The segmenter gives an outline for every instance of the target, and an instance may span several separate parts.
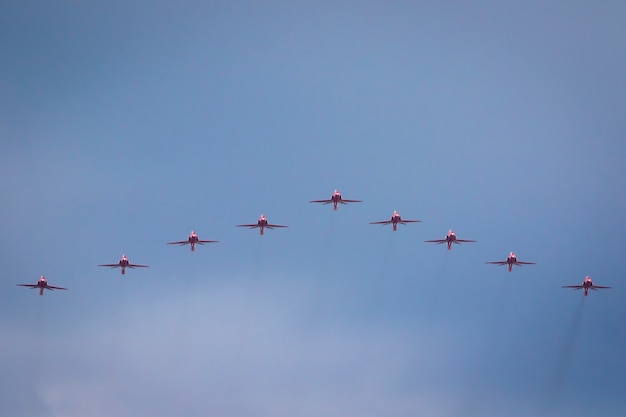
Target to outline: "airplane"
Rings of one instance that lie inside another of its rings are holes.
[[[590,276],[586,276],[585,280],[583,281],[581,285],[576,285],[562,286],[562,288],[572,288],[576,290],[584,289],[584,296],[587,296],[588,294],[589,289],[594,290],[594,291],[598,289],[611,289],[611,287],[594,285],[592,280]]]
[[[36,284],[17,284],[15,285],[20,286],[29,287],[30,289],[39,288],[39,295],[43,297],[44,291],[45,289],[52,290],[67,290],[67,288],[52,286],[48,284],[44,276],[42,275]]]
[[[357,200],[343,199],[341,194],[336,188],[334,192],[331,196],[330,199],[314,200],[308,202],[313,203],[321,203],[324,205],[328,204],[333,203],[334,210],[337,210],[339,204],[355,203],[362,202],[361,200]]]
[[[126,256],[127,255],[123,255],[119,262],[115,264],[102,264],[97,266],[102,266],[114,268],[121,268],[121,274],[124,275],[125,273],[125,269],[128,268],[134,269],[135,268],[139,268],[150,267],[146,265],[132,264],[131,264]]]
[[[393,226],[393,231],[397,231],[397,225],[400,224],[413,223],[417,222],[421,222],[421,220],[408,220],[402,219],[401,215],[396,211],[395,210],[393,214],[390,219],[391,220],[383,221],[370,222],[370,224],[380,224],[385,225],[392,224]]]
[[[518,261],[516,256],[514,252],[510,252],[509,256],[507,257],[505,261],[496,261],[486,262],[486,264],[493,264],[501,266],[504,265],[508,265],[508,271],[511,272],[514,265],[522,266],[523,265],[535,264],[537,263],[533,262]]]
[[[191,232],[187,240],[184,241],[170,242],[166,244],[170,245],[175,244],[182,245],[180,246],[190,244],[191,250],[191,251],[195,251],[195,245],[197,244],[202,245],[206,243],[215,243],[219,241],[213,240],[200,240],[198,236],[195,232],[196,231],[191,231]]]
[[[441,244],[443,243],[447,243],[447,250],[451,250],[453,242],[455,244],[474,242],[476,242],[475,240],[471,240],[459,239],[456,236],[454,231],[450,229],[447,235],[444,239],[426,240],[425,242]]]
[[[288,226],[281,225],[271,224],[268,222],[266,217],[262,214],[256,224],[245,224],[235,225],[238,227],[248,227],[252,229],[255,228],[259,228],[260,230],[260,235],[264,235],[264,230],[265,228],[269,229],[278,228],[287,228]]]

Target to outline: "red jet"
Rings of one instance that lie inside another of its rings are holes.
[[[191,248],[191,251],[195,251],[195,245],[197,244],[202,245],[206,243],[216,243],[219,241],[213,240],[200,240],[197,234],[193,231],[192,230],[187,240],[183,241],[172,242],[166,243],[170,245],[175,244],[177,244],[183,246],[189,244]]]
[[[102,264],[97,266],[102,266],[114,268],[121,268],[121,275],[125,274],[125,269],[128,268],[134,269],[135,268],[141,268],[150,267],[146,265],[132,264],[131,264],[128,259],[124,254],[117,264]]]
[[[400,224],[412,223],[421,222],[421,220],[408,220],[402,219],[401,215],[396,211],[395,210],[393,214],[390,219],[391,220],[384,221],[370,222],[370,224],[380,224],[385,225],[392,224],[393,226],[393,231],[397,231],[397,225]]]
[[[259,228],[260,230],[260,235],[264,235],[264,229],[266,228],[270,229],[277,228],[287,228],[288,226],[281,225],[271,224],[268,222],[266,217],[262,214],[256,224],[241,224],[236,226],[239,227],[248,227],[252,229],[255,228]]]
[[[501,266],[504,265],[508,265],[508,271],[511,272],[512,270],[513,265],[517,265],[519,266],[532,264],[536,264],[537,263],[533,262],[518,261],[516,256],[514,252],[510,252],[509,256],[507,257],[505,261],[498,261],[486,262],[486,264],[493,264]]]
[[[52,286],[48,284],[44,276],[41,276],[37,283],[35,284],[16,284],[17,286],[21,286],[28,287],[32,289],[37,288],[39,288],[39,295],[43,297],[44,291],[45,289],[52,290],[67,290],[67,288]]]
[[[594,290],[594,291],[598,289],[611,289],[611,287],[605,286],[600,286],[594,285],[592,279],[588,276],[587,275],[584,281],[583,281],[581,285],[562,286],[562,288],[572,288],[576,290],[584,289],[584,296],[587,296],[588,294],[589,289]]]
[[[328,204],[333,203],[334,210],[337,210],[339,204],[356,203],[363,202],[360,200],[355,200],[343,199],[341,193],[337,190],[335,190],[330,199],[315,200],[309,201],[312,203],[321,203],[324,205]]]
[[[459,239],[456,236],[454,231],[450,229],[447,235],[444,239],[428,240],[425,241],[425,242],[441,244],[443,243],[447,243],[447,250],[451,250],[453,242],[455,244],[474,242],[476,242],[475,240],[471,240]]]

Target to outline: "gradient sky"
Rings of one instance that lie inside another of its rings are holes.
[[[525,1],[517,5],[498,1],[290,2],[203,1],[166,2],[112,0],[106,3],[26,1],[0,3],[0,192],[2,283],[0,294],[0,402],[3,415],[15,417],[152,416],[434,416],[624,416],[626,412],[626,312],[622,237],[626,232],[626,5],[620,1]],[[461,237],[479,241],[448,250],[422,241],[444,237],[450,227]],[[560,286],[580,283],[586,275],[615,289],[583,295]],[[262,214],[290,228],[257,233],[234,225],[253,222]],[[164,244],[186,238],[193,228],[203,238],[221,242],[191,250]],[[40,275],[70,291],[38,294],[14,284],[36,282]],[[388,219],[394,210],[423,223],[400,226],[397,232],[367,222]],[[332,208],[307,202],[330,197],[334,189],[364,203]],[[510,251],[535,264],[508,271],[484,262],[504,259]],[[116,262],[122,254],[151,268],[121,272],[95,265]]]

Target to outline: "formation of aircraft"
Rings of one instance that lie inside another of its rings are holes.
[[[130,262],[126,256],[127,255],[122,255],[122,257],[118,263],[114,264],[101,264],[97,266],[101,266],[115,268],[121,268],[121,274],[124,275],[125,273],[125,269],[128,268],[134,269],[135,268],[143,268],[150,267],[146,265],[134,264],[130,263]]]
[[[265,228],[269,229],[280,228],[286,228],[289,226],[273,224],[269,223],[265,215],[261,214],[260,218],[259,219],[256,224],[241,224],[236,226],[239,227],[247,227],[251,229],[258,228],[260,229],[260,235],[264,235],[264,230]]]
[[[588,292],[590,289],[595,291],[598,289],[609,289],[612,287],[594,285],[592,280],[590,276],[586,276],[586,277],[580,285],[572,285],[562,286],[562,288],[571,288],[575,290],[585,289],[584,290],[584,296],[588,296]]]
[[[453,230],[449,230],[448,234],[442,239],[426,240],[423,242],[440,244],[447,243],[447,250],[451,250],[453,244],[476,242],[475,240],[459,239]],[[289,226],[269,223],[266,217],[262,214],[257,222],[252,224],[242,224],[236,225],[237,227],[260,228],[260,235],[264,235],[264,229],[285,228]],[[485,264],[493,264],[501,266],[508,265],[508,271],[511,272],[514,265],[518,266],[536,264],[535,262],[523,261],[518,260],[514,252],[510,252],[506,259],[502,261],[490,261]],[[195,232],[192,230],[187,240],[170,242],[166,243],[169,245],[190,245],[191,251],[195,251],[195,244],[202,245],[206,243],[217,243],[217,240],[201,240]],[[411,220],[403,219],[397,211],[395,211],[389,220],[370,222],[370,224],[393,225],[393,231],[397,231],[398,224],[403,224],[421,222],[421,220]],[[361,200],[353,200],[343,199],[338,190],[335,190],[330,199],[318,200],[311,200],[312,203],[333,204],[335,210],[337,210],[338,204],[342,204],[362,202]],[[584,289],[584,296],[587,296],[589,290],[608,289],[612,287],[594,285],[592,280],[588,275],[580,285],[569,285],[561,287],[563,288],[571,288],[575,290]],[[130,262],[126,255],[122,255],[121,259],[117,263],[111,264],[100,264],[100,266],[115,268],[121,268],[121,274],[124,275],[126,268],[145,268],[149,265],[134,264]],[[36,284],[17,284],[15,285],[31,288],[39,288],[39,294],[43,296],[44,290],[67,290],[67,288],[54,286],[49,285],[43,274]]]
[[[312,203],[321,203],[325,205],[332,203],[334,208],[332,209],[337,210],[339,204],[356,203],[363,202],[359,200],[344,199],[339,191],[336,188],[334,192],[331,196],[330,199],[314,200],[309,201]]]
[[[447,243],[447,250],[451,250],[453,244],[476,242],[475,240],[459,239],[456,236],[454,231],[453,230],[449,230],[449,231],[445,238],[444,239],[426,240],[425,242],[431,243],[435,243],[440,244]]]
[[[203,245],[206,243],[216,243],[219,241],[215,240],[200,240],[198,236],[195,232],[196,231],[191,231],[191,232],[187,240],[183,241],[170,242],[166,244],[172,245],[175,244],[183,246],[189,244],[191,249],[191,251],[195,251],[195,246],[196,244]]]
[[[508,265],[508,271],[511,272],[514,265],[516,265],[520,266],[524,265],[537,264],[534,262],[521,261],[517,260],[517,256],[512,252],[510,252],[509,256],[503,261],[495,261],[485,262],[488,264],[493,264],[501,266],[506,265]]]
[[[393,231],[397,231],[397,225],[399,224],[403,224],[421,222],[421,220],[410,220],[402,219],[401,215],[396,211],[394,211],[392,216],[391,216],[390,220],[380,221],[370,222],[370,224],[378,224],[385,225],[392,224],[393,226]]]
[[[29,289],[39,288],[39,295],[43,297],[44,291],[45,290],[67,290],[67,288],[62,287],[52,286],[48,284],[46,278],[42,275],[36,284],[16,284],[17,286],[21,286],[31,288]]]

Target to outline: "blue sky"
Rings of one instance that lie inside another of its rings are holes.
[[[589,416],[622,416],[626,411],[626,335],[621,237],[625,233],[626,89],[626,7],[620,2],[526,2],[514,5],[497,2],[297,2],[123,2],[91,3],[34,1],[0,5],[0,141],[3,289],[0,293],[0,403],[11,416],[262,416]],[[581,282],[586,274],[615,289],[583,295],[559,287]],[[329,197],[335,188],[361,203],[333,209],[307,202]],[[443,237],[451,227],[459,237],[479,241],[448,250],[422,241]],[[41,276],[70,290],[39,295],[14,284],[35,282]],[[193,228],[203,238],[221,241],[195,250],[164,245],[185,238]],[[233,226],[256,221],[260,214],[290,228],[259,233]],[[510,251],[538,264],[508,271],[484,262],[504,259]],[[394,210],[423,222],[392,229],[367,224],[390,217]],[[126,273],[95,266],[117,261],[122,254],[151,268]]]

